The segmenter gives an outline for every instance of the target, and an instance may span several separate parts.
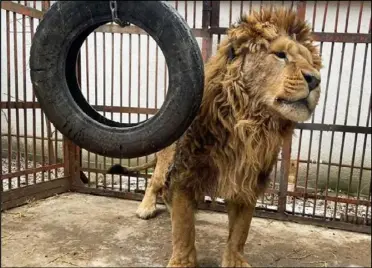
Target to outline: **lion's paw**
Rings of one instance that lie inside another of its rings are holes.
[[[139,218],[144,219],[148,219],[152,218],[156,216],[156,207],[154,206],[142,206],[142,203],[138,208],[136,212],[136,214]]]
[[[184,260],[174,259],[172,258],[169,262],[167,266],[168,267],[196,267],[196,263],[192,262],[191,262],[188,260]]]
[[[248,263],[240,253],[229,253],[231,254],[226,254],[223,256],[222,267],[251,267]]]

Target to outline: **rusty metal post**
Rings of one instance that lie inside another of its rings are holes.
[[[64,137],[63,141],[64,155],[64,170],[65,176],[69,176],[71,181],[70,185],[71,187],[76,186],[84,186],[83,183],[87,183],[89,180],[81,170],[82,156],[81,148],[65,137]],[[81,55],[79,51],[77,62],[76,69],[77,79],[78,84],[79,82],[79,87],[81,87]]]
[[[213,1],[203,1],[202,20],[202,27],[203,31],[208,32],[208,30],[211,25],[211,21],[212,7],[214,6]],[[212,50],[212,34],[210,33],[209,32],[208,37],[203,37],[202,44],[202,53],[203,61],[206,62],[209,58],[211,56]],[[219,5],[219,0],[218,3]]]
[[[285,212],[286,208],[287,197],[288,183],[290,164],[291,153],[292,141],[292,136],[288,136],[284,138],[281,156],[281,165],[279,178],[280,178],[279,194],[278,207],[278,212],[283,213]],[[306,7],[306,1],[299,1],[297,4],[297,14],[301,19],[305,19]]]

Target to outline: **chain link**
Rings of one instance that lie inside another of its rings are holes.
[[[110,1],[110,8],[112,16],[112,20],[120,26],[122,27],[129,26],[130,24],[130,23],[123,21],[118,18],[117,11],[117,1]]]

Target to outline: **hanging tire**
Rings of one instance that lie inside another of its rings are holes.
[[[153,1],[117,1],[117,14],[120,19],[136,25],[145,30],[156,42],[164,54],[169,72],[169,85],[167,95],[161,108],[154,116],[147,120],[136,124],[128,124],[112,121],[102,116],[90,106],[82,94],[76,78],[75,68],[78,52],[85,39],[98,27],[113,20],[108,1],[61,1],[54,4],[46,13],[39,25],[33,39],[30,56],[31,79],[34,87],[36,97],[47,117],[59,131],[79,146],[91,152],[109,157],[128,158],[144,156],[160,150],[168,146],[176,140],[186,131],[198,112],[202,97],[204,82],[204,74],[203,63],[199,47],[188,25],[178,13],[167,2]]]

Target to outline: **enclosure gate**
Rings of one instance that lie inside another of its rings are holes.
[[[295,137],[286,139],[280,157],[274,171],[272,184],[257,205],[256,216],[314,224],[371,234],[370,142],[371,88],[367,86],[371,71],[367,64],[371,40],[370,3],[366,1],[352,2],[274,1],[170,1],[188,22],[200,45],[204,61],[210,57],[225,34],[228,26],[244,12],[249,12],[264,5],[286,6],[296,10],[300,17],[308,19],[313,25],[314,35],[327,64],[324,78],[322,106],[308,123],[297,124]],[[2,1],[1,5],[2,25],[2,65],[1,104],[1,140],[2,165],[1,169],[2,191],[2,211],[35,200],[70,191],[140,200],[151,176],[148,172],[132,177],[106,175],[107,158],[99,157],[79,148],[60,134],[45,117],[33,93],[27,67],[30,41],[38,23],[50,5],[51,1]],[[122,122],[124,114],[129,122],[137,114],[137,121],[155,114],[159,106],[158,100],[165,97],[167,84],[167,68],[163,61],[163,76],[160,80],[158,70],[161,57],[157,45],[155,52],[155,104],[150,108],[148,97],[151,79],[149,75],[149,49],[151,42],[146,32],[133,25],[123,28],[113,24],[107,24],[96,29],[93,37],[83,44],[77,67],[79,81],[85,96],[94,108],[103,114],[110,113],[112,119],[116,114]],[[345,47],[352,47],[351,69],[347,74],[350,79],[345,85],[346,99],[346,110],[341,109],[341,77],[345,54]],[[141,107],[140,96],[142,37],[146,38],[147,61],[146,90],[146,107]],[[124,36],[128,42],[129,74],[128,104],[124,105],[122,85]],[[97,47],[100,43],[102,47],[103,74],[103,105],[97,102],[98,90]],[[335,55],[341,52],[340,70],[335,95],[331,94],[330,85],[332,81]],[[120,104],[114,105],[114,88],[110,93],[106,88],[106,73],[111,73],[111,86],[120,79]],[[132,64],[134,60],[138,61],[137,107],[130,102],[133,97]],[[199,208],[225,212],[224,200],[206,200]],[[120,36],[120,77],[115,79],[114,44]],[[359,92],[351,93],[354,70],[358,64],[361,68],[361,78],[359,82]],[[109,44],[106,34],[111,35],[111,72],[106,72],[106,48]],[[356,123],[348,124],[350,103],[355,101],[357,109]],[[334,144],[340,134],[341,145],[338,164],[331,160],[335,153]],[[343,155],[352,145],[347,142],[353,138],[353,147],[350,164],[344,164]],[[333,118],[327,123],[327,103],[335,98]],[[356,17],[356,32],[347,32],[354,12]],[[328,161],[323,161],[321,149],[326,145],[330,147]],[[344,194],[340,189],[340,179],[346,171],[346,178]],[[320,169],[327,168],[324,183],[320,186]],[[361,47],[364,52],[361,62],[355,62],[357,53]],[[335,170],[336,183],[332,190],[330,174]],[[342,124],[337,116],[341,110],[346,114]],[[304,147],[305,133],[309,133],[308,148]],[[301,157],[301,149],[307,149],[307,160]],[[165,91],[159,94],[158,87],[161,79]],[[313,181],[309,180],[312,167],[315,172]],[[326,31],[332,18],[333,30]],[[89,66],[94,61],[94,78]],[[135,164],[152,156],[135,159]],[[132,59],[132,51],[137,51],[137,59]],[[110,94],[111,104],[107,104],[106,94]],[[138,41],[137,49],[132,45],[134,38]],[[344,30],[340,29],[340,22],[344,23]],[[316,160],[312,161],[310,156],[315,154]],[[94,42],[93,51],[88,44]],[[315,27],[320,17],[320,27]],[[329,54],[324,53],[327,45]],[[98,35],[102,36],[101,44],[99,40]],[[134,161],[127,160],[129,165]]]

